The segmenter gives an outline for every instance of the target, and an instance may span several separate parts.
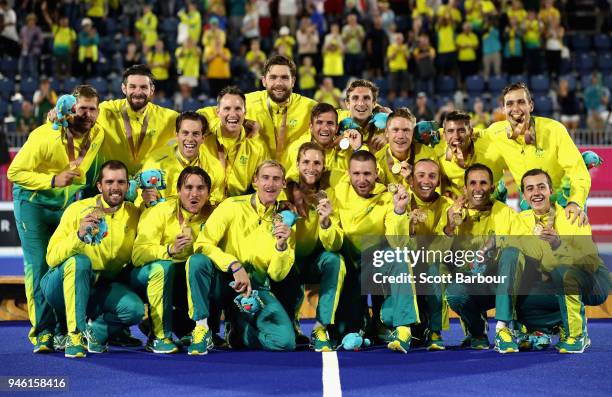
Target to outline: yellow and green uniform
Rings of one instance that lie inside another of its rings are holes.
[[[567,218],[564,210],[560,205],[555,203],[555,216],[552,225],[559,235],[562,244],[553,253],[556,260],[554,267],[542,268],[545,272],[550,273],[557,301],[550,309],[556,312],[560,310],[561,321],[568,337],[578,337],[584,335],[587,331],[587,322],[585,310],[585,305],[596,306],[605,302],[612,284],[609,271],[599,256],[597,248],[592,239],[591,225],[578,226],[578,222],[571,224]],[[532,210],[527,210],[520,213],[521,219],[532,232],[537,224],[544,226],[548,225],[550,214],[538,215]],[[528,318],[536,316],[530,315],[529,310],[523,310],[523,314]]]
[[[299,82],[299,86],[300,90],[314,90],[316,87],[316,77],[317,73],[314,66],[301,66],[298,68]],[[248,62],[248,57],[247,60]]]
[[[503,176],[503,171],[506,167],[503,158],[495,151],[489,150],[491,143],[489,137],[473,137],[472,140],[471,154],[464,158],[464,168],[457,163],[455,156],[450,160],[446,160],[446,151],[448,147],[446,140],[442,139],[440,143],[435,146],[437,160],[440,165],[442,186],[441,187],[442,192],[450,192],[453,197],[457,197],[463,195],[464,181],[465,170],[470,166],[477,163],[483,164],[490,168],[493,174],[493,183],[496,184]]]
[[[523,37],[524,42],[527,49],[534,48],[539,49],[541,46],[541,30],[540,21],[536,20],[526,20],[525,23],[525,33]]]
[[[480,31],[483,25],[484,21],[486,15],[496,13],[496,8],[492,1],[485,0],[481,1],[477,4],[473,4],[474,1],[467,0],[464,5],[466,12],[466,20],[471,23],[472,27],[475,31]]]
[[[185,24],[187,27],[189,37],[194,43],[198,43],[200,39],[202,27],[201,18],[201,14],[196,10],[186,12],[179,12],[178,15],[181,23]]]
[[[447,267],[456,278],[459,273],[466,275],[495,275],[500,277],[497,284],[474,283],[470,284],[462,283],[456,280],[447,285],[447,299],[451,308],[459,314],[470,334],[479,338],[485,334],[486,321],[480,314],[493,307],[496,309],[495,318],[500,321],[508,322],[514,319],[515,300],[520,278],[525,268],[526,256],[539,261],[545,266],[549,266],[555,261],[547,244],[528,238],[529,231],[516,212],[502,202],[494,201],[491,208],[485,211],[469,209],[463,223],[454,229],[453,251],[467,251],[476,252],[482,249],[488,241],[495,240],[492,256],[485,262],[483,270],[471,265],[468,260],[447,263]]]
[[[324,47],[322,51],[323,61],[322,72],[324,76],[342,76],[344,73],[344,56],[342,48],[341,37],[337,36],[334,40],[329,42],[329,44],[334,44],[335,48],[334,50]]]
[[[63,27],[55,24],[52,26],[53,40],[53,51],[54,55],[67,55],[71,53],[72,47],[76,41],[77,37],[76,32],[72,28],[68,27]]]
[[[336,313],[336,322],[340,335],[365,329],[365,322],[369,321],[367,313],[367,296],[362,295],[361,286],[361,277],[369,277],[362,273],[362,253],[372,249],[377,244],[383,243],[385,247],[403,247],[411,243],[408,238],[409,222],[406,214],[399,215],[395,213],[392,196],[382,184],[377,184],[368,198],[361,197],[353,189],[348,175],[334,187],[333,207],[339,218],[344,234],[342,251],[346,264],[347,271],[338,309]],[[393,283],[387,291],[380,294],[385,296],[380,311],[380,319],[375,319],[390,328],[408,325],[419,322],[415,291],[413,283]],[[386,263],[376,270],[384,274],[396,276],[405,273],[412,273],[411,266],[405,262]],[[375,313],[380,309],[375,306]],[[372,264],[363,264],[364,267]]]
[[[458,61],[463,62],[467,62],[476,61],[477,56],[476,52],[478,48],[479,42],[478,38],[475,33],[471,32],[467,34],[462,32],[456,36],[456,45],[461,48],[458,53]]]
[[[191,77],[199,80],[200,74],[201,52],[199,48],[195,47],[189,48],[182,46],[176,49],[175,53],[178,71],[180,72],[182,76]]]
[[[53,130],[51,123],[46,123],[33,131],[12,162],[7,172],[8,179],[13,183],[14,206],[16,225],[23,249],[26,295],[28,306],[28,312],[32,327],[29,334],[30,339],[34,344],[37,335],[44,331],[54,332],[56,321],[52,310],[44,298],[40,285],[41,279],[49,269],[45,257],[48,243],[53,230],[58,226],[64,209],[83,194],[83,191],[94,186],[100,162],[98,152],[103,144],[105,131],[96,124],[89,133],[90,146],[77,168],[82,175],[74,178],[71,185],[64,187],[52,187],[53,177],[70,168],[65,129]],[[75,158],[79,159],[79,154],[86,145],[87,137],[74,138]]]
[[[461,23],[462,19],[462,16],[460,11],[456,7],[452,7],[448,5],[440,5],[438,8],[437,12],[437,16],[440,17],[445,17],[450,18],[453,22],[455,24]]]
[[[158,38],[157,31],[158,19],[156,15],[151,11],[149,11],[136,21],[135,26],[141,34],[141,39],[145,47],[153,47]]]
[[[195,166],[202,167],[200,156],[190,161],[185,158],[180,152],[177,144],[170,146],[165,146],[157,149],[151,153],[145,162],[141,171],[156,169],[163,170],[166,188],[159,192],[162,197],[169,198],[177,196],[177,184],[180,173],[188,166]],[[212,180],[219,179],[217,175],[211,174],[207,169],[207,172]],[[140,195],[135,202],[138,207],[142,201]],[[221,183],[219,180],[217,183]]]
[[[455,37],[454,24],[450,23],[450,24],[443,25],[437,24],[436,28],[438,40],[437,49],[438,54],[443,54],[452,53],[456,51]]]
[[[231,53],[229,49],[223,47],[222,51],[223,55],[228,59],[226,60],[221,56],[217,56],[213,57],[209,62],[208,60],[207,78],[212,79],[229,79],[231,76],[230,65]],[[203,57],[207,59],[216,52],[215,47],[209,47],[205,49]]]
[[[372,116],[362,125],[357,129],[362,135],[362,144],[367,145],[372,137],[384,133],[384,129],[379,129],[374,126],[374,124],[370,124],[369,122]],[[338,123],[340,124],[344,119],[352,117],[350,111],[351,110],[337,109],[338,117]]]
[[[255,138],[247,138],[244,128],[242,128],[239,138],[235,139],[221,135],[220,127],[211,130],[200,147],[200,159],[202,168],[208,172],[212,180],[212,189],[210,197],[210,201],[213,206],[219,205],[226,198],[245,194],[252,190],[252,179],[258,165],[267,158],[266,152],[262,143]]]
[[[286,56],[291,59],[293,58],[293,48],[295,45],[295,39],[291,36],[286,35],[288,36],[282,36],[276,39],[274,43],[274,49],[278,51],[279,47],[283,45],[285,46],[286,50]]]
[[[320,89],[315,92],[314,98],[317,102],[322,103],[327,103],[331,105],[335,108],[339,108],[340,104],[338,98],[342,98],[342,94],[340,90],[334,87],[332,91],[324,90]]]
[[[388,143],[385,146],[378,151],[375,155],[377,162],[378,174],[379,178],[378,182],[386,186],[391,183],[400,184],[407,188],[409,187],[408,181],[399,173],[394,175],[392,169],[395,164],[399,165],[403,162],[396,158],[392,153]],[[435,159],[435,153],[433,149],[428,146],[417,143],[413,143],[410,147],[410,150],[405,161],[412,166],[418,161],[426,158],[431,159]]]
[[[404,44],[399,45],[395,43],[388,45],[387,52],[388,64],[390,72],[399,72],[408,70],[408,56],[409,52],[408,47]],[[398,54],[393,58],[391,56],[395,54]]]
[[[90,4],[89,5],[85,16],[97,18],[102,18],[104,17],[106,13],[105,8],[105,0],[91,0],[86,2]]]
[[[342,150],[337,145],[333,147],[325,150],[325,169],[329,174],[329,186],[335,186],[338,181],[347,173],[349,164],[350,157],[352,153],[352,149]],[[287,152],[286,160],[283,165],[287,171],[286,180],[299,181],[299,172],[297,166],[297,162],[299,147],[304,143],[314,141],[309,134],[302,136],[291,144]],[[367,150],[366,146],[362,146],[361,150]]]
[[[321,227],[315,203],[309,207],[307,217],[298,219],[295,227],[296,233],[295,264],[291,271],[283,281],[273,284],[272,291],[283,305],[291,319],[298,315],[304,296],[304,284],[320,284],[319,299],[316,311],[316,318],[319,323],[326,326],[335,323],[335,314],[339,301],[346,269],[343,257],[337,252],[342,248],[343,234],[337,217],[332,213],[330,218],[331,225],[325,229]],[[327,191],[329,198],[333,193],[330,187]]]
[[[170,62],[171,61],[169,53],[167,51],[159,52],[153,50],[147,54],[147,62],[156,81],[163,81],[168,80],[169,76],[169,72]]]
[[[143,164],[154,150],[165,146],[175,139],[175,122],[178,115],[176,111],[159,106],[149,102],[141,113],[133,111],[125,99],[101,102],[100,107],[100,113],[97,121],[106,131],[105,141],[101,152],[104,158],[120,160],[127,166],[129,174],[133,175],[141,170]],[[126,124],[124,118],[124,112],[126,112],[131,128],[134,147],[134,152],[132,152],[126,133]],[[145,134],[141,147],[137,147],[143,133]],[[146,119],[146,128],[143,127]]]
[[[575,202],[583,209],[591,186],[591,178],[580,153],[563,125],[556,121],[548,118],[531,116],[535,123],[536,143],[527,145],[522,135],[515,139],[508,138],[506,130],[511,127],[508,121],[497,122],[488,127],[485,133],[490,135],[490,150],[495,150],[504,160],[515,181],[519,183],[522,177],[527,171],[537,168],[542,169],[551,176],[554,191],[561,191],[564,184],[569,184],[570,192],[567,202]]]
[[[209,29],[204,32],[202,39],[202,44],[203,48],[214,47],[218,42],[220,46],[224,46],[226,42],[226,35],[224,31],[220,29]]]
[[[512,8],[507,10],[507,15],[508,19],[515,19],[519,22],[525,21],[527,17],[527,12],[524,8],[514,9]]]
[[[253,288],[258,290],[264,306],[254,320],[243,314],[238,314],[235,320],[243,333],[243,341],[246,346],[252,348],[262,348],[268,350],[295,350],[295,336],[291,320],[276,297],[269,290],[270,282],[280,282],[288,275],[293,266],[295,258],[295,238],[291,235],[287,242],[287,248],[283,251],[276,250],[276,240],[272,234],[273,216],[279,204],[264,208],[256,194],[228,198],[219,205],[210,216],[204,229],[194,244],[194,251],[202,253],[210,258],[221,272],[227,272],[233,262],[239,262],[249,274]]]
[[[133,287],[149,304],[149,310],[154,336],[160,339],[170,338],[172,334],[172,308],[179,305],[173,300],[174,293],[186,295],[189,317],[195,321],[209,318],[209,296],[212,281],[216,271],[211,261],[202,254],[194,254],[192,244],[171,257],[168,252],[179,234],[182,234],[183,228],[190,227],[194,242],[204,227],[206,217],[189,213],[182,208],[177,198],[172,198],[155,206],[143,213],[138,226],[138,234],[134,243],[132,259],[135,268],[131,271],[130,280]],[[181,219],[178,218],[181,211]]]
[[[105,213],[104,219],[108,227],[108,232],[99,245],[88,245],[79,238],[78,233],[81,220],[96,209],[110,210],[100,195],[76,202],[66,209],[57,228],[49,242],[46,258],[51,268],[40,282],[45,297],[58,315],[65,315],[68,333],[85,332],[88,318],[92,320],[91,326],[99,343],[105,343],[109,336],[123,327],[134,325],[140,322],[144,314],[144,306],[139,297],[122,282],[126,266],[130,261],[140,213],[132,203],[124,202],[114,213]]]

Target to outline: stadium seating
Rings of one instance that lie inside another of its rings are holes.
[[[64,93],[68,93],[72,92],[77,85],[81,84],[81,81],[75,77],[71,77],[64,81],[63,86],[63,91]]]
[[[595,60],[593,55],[587,52],[581,52],[576,55],[575,62],[575,67],[578,74],[585,74],[590,73],[593,69],[595,65]]]
[[[403,97],[399,97],[394,100],[393,104],[393,108],[395,109],[400,108],[413,108],[414,106],[414,102],[410,99],[412,98]]]
[[[590,49],[591,47],[591,41],[590,37],[584,34],[579,33],[575,33],[577,34],[572,35],[570,41],[571,45],[571,49],[575,51],[585,51]]]
[[[156,98],[153,102],[162,107],[173,109],[174,105],[172,100],[164,97],[165,98]]]
[[[563,79],[567,80],[568,84],[568,88],[572,91],[576,89],[576,78],[574,74],[567,74],[559,77],[559,79]]]
[[[10,56],[5,56],[0,59],[0,73],[6,77],[11,77],[15,76],[18,72],[18,62],[17,58],[9,57]]]
[[[523,83],[528,84],[528,77],[524,74],[520,74],[516,75],[511,75],[509,78],[509,82],[510,84],[519,83]]]
[[[446,95],[451,94],[455,91],[455,79],[447,75],[442,75],[444,76],[439,76],[436,82],[436,92],[442,95]]]
[[[35,92],[39,87],[39,81],[36,79],[30,78],[25,79],[20,82],[20,91],[23,96],[25,100],[31,101],[33,100],[33,96]]]
[[[495,96],[500,94],[504,88],[508,83],[507,77],[504,75],[500,75],[502,76],[492,76],[489,78],[488,85],[488,89],[491,94],[491,95]]]
[[[4,78],[5,79],[0,79],[0,99],[8,100],[13,94],[15,89],[15,85],[13,80],[12,79]]]
[[[465,81],[466,90],[469,95],[481,95],[485,88],[485,83],[483,79],[480,75],[473,75],[467,77]]]
[[[601,51],[607,51],[611,49],[612,47],[611,39],[609,35],[605,34],[598,34],[594,36],[593,40],[593,44],[596,50]]]
[[[549,79],[547,75],[536,75],[532,76],[531,75],[530,90],[536,95],[543,95],[547,94],[550,89],[550,84]]]
[[[553,112],[553,104],[551,99],[547,96],[536,96],[534,102],[535,104],[534,109],[534,113],[537,115],[548,117],[552,116]]]
[[[97,90],[100,97],[104,97],[107,95],[108,91],[108,85],[107,80],[101,77],[96,77],[91,79],[87,80],[87,84],[91,85]]]
[[[191,98],[190,99],[184,102],[183,101],[183,106],[182,110],[185,111],[195,111],[202,107],[200,102],[195,99]]]
[[[599,53],[597,57],[597,68],[603,73],[609,73],[612,69],[612,53],[608,52],[602,52],[604,53]]]

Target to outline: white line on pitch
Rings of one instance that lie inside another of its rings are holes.
[[[323,394],[324,397],[338,397],[342,396],[341,383],[340,381],[339,368],[337,353],[335,352],[322,352],[322,363],[323,367],[322,372]]]

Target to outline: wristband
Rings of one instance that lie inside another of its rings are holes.
[[[170,251],[171,246],[169,243],[167,246],[167,252],[170,258],[174,257],[173,256],[171,252]]]
[[[52,177],[51,184],[51,188],[55,188],[55,180],[56,176],[55,175]]]
[[[242,270],[242,265],[237,261],[235,261],[231,263],[230,264],[228,267],[228,270],[233,274],[234,274],[240,270],[241,268]],[[235,264],[238,264],[238,267],[235,269],[234,269],[231,267]]]

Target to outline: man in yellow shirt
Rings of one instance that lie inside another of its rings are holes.
[[[535,109],[528,87],[523,83],[516,83],[505,87],[502,94],[506,120],[494,123],[488,127],[485,133],[489,135],[491,144],[488,150],[495,151],[497,156],[501,156],[516,182],[529,170],[535,168],[540,168],[549,173],[553,184],[553,190],[561,193],[563,184],[569,185],[570,192],[565,209],[565,213],[572,223],[579,218],[581,225],[586,218],[584,207],[590,189],[591,179],[580,153],[564,126],[560,123],[554,120],[542,117],[532,117],[531,112]]]
[[[212,346],[212,335],[208,323],[210,301],[212,293],[211,286],[219,276],[208,256],[193,253],[193,244],[203,228],[210,211],[208,200],[211,184],[210,178],[206,172],[197,166],[188,166],[178,175],[177,186],[178,196],[160,204],[143,213],[138,228],[138,233],[132,254],[132,261],[135,267],[131,273],[131,283],[139,294],[148,301],[152,331],[145,349],[154,353],[176,353],[179,347],[172,341],[173,323],[173,307],[188,306],[189,316],[196,324],[191,332],[193,338],[188,350],[189,355],[204,355]]]
[[[394,42],[388,46],[387,50],[388,66],[390,74],[389,83],[390,89],[395,95],[404,97],[407,96],[408,88],[408,62],[410,55],[410,51],[408,47],[404,42],[404,37],[402,33],[396,33],[394,36]]]
[[[349,159],[352,152],[361,148],[361,135],[357,132],[349,138],[349,148],[346,150],[340,149],[337,137],[338,125],[337,121],[338,117],[336,110],[332,105],[325,103],[319,103],[311,110],[310,135],[305,135],[291,144],[287,152],[287,180],[299,182],[299,175],[297,158],[301,145],[307,142],[311,142],[316,143],[322,147],[325,153],[325,168],[326,172],[324,176],[328,180],[325,184],[333,187],[347,172]]]
[[[434,160],[426,158],[416,161],[409,179],[412,193],[411,202],[411,217],[410,234],[416,238],[418,248],[425,247],[429,249],[438,248],[438,243],[443,243],[438,236],[443,234],[442,230],[447,212],[452,204],[452,200],[437,193],[436,188],[440,186],[441,173],[439,164]],[[418,283],[417,287],[421,286],[425,287],[418,297],[418,304],[421,313],[425,312],[427,321],[426,342],[426,350],[444,350],[445,346],[442,336],[442,330],[445,322],[448,323],[447,303],[443,296],[442,283]],[[426,260],[418,262],[415,268],[415,273],[435,277],[440,275],[440,263]]]
[[[251,296],[251,288],[256,289],[262,306],[258,312],[253,314],[228,312],[231,329],[226,335],[231,347],[244,347],[278,351],[290,351],[295,349],[295,335],[291,321],[282,305],[270,291],[270,282],[280,282],[287,276],[293,267],[295,256],[295,240],[291,228],[278,219],[280,204],[277,199],[285,186],[284,169],[277,161],[267,160],[260,164],[253,179],[257,192],[253,194],[229,198],[213,211],[207,222],[206,226],[194,244],[194,251],[202,253],[210,258],[221,272],[230,272],[234,274],[247,272],[248,276],[244,283],[234,285],[235,291],[246,297]]]
[[[335,186],[333,207],[337,212],[344,235],[342,252],[346,263],[347,272],[336,316],[337,332],[340,337],[352,332],[362,332],[376,321],[367,314],[367,296],[362,295],[361,280],[370,285],[375,284],[371,292],[381,296],[373,296],[373,300],[383,300],[379,307],[375,307],[375,313],[380,312],[380,321],[392,332],[387,340],[389,349],[406,353],[410,347],[411,336],[410,325],[419,322],[417,306],[413,284],[405,282],[388,284],[378,278],[384,275],[398,277],[411,273],[410,264],[399,259],[379,265],[369,260],[369,256],[389,252],[390,248],[383,248],[372,253],[379,243],[384,247],[405,245],[404,237],[408,235],[409,222],[406,213],[409,197],[403,185],[397,185],[397,192],[393,195],[387,191],[385,187],[377,182],[376,159],[370,152],[359,150],[352,154],[349,165],[349,174]],[[368,258],[363,262],[362,257]]]
[[[8,179],[14,184],[13,190],[15,219],[23,250],[26,294],[29,316],[32,327],[29,334],[35,353],[52,351],[54,347],[53,334],[57,334],[56,349],[62,349],[63,341],[60,330],[56,329],[56,320],[52,310],[44,298],[40,286],[40,281],[48,269],[45,255],[52,232],[58,225],[65,208],[79,198],[83,191],[94,183],[99,161],[98,153],[105,139],[105,131],[96,121],[98,116],[99,96],[93,87],[86,85],[76,86],[73,94],[77,99],[75,116],[68,120],[68,127],[54,130],[49,122],[32,131],[26,142],[16,155],[7,172]]]
[[[444,140],[434,147],[442,174],[442,193],[449,195],[453,198],[457,198],[463,194],[465,170],[473,164],[480,163],[486,165],[493,173],[493,181],[496,185],[502,177],[505,166],[503,158],[495,151],[488,150],[491,145],[490,137],[480,135],[472,129],[469,114],[461,111],[453,111],[446,115],[443,127]]]
[[[145,65],[135,65],[123,72],[122,91],[127,98],[123,99],[106,101],[100,104],[100,115],[97,122],[106,130],[105,141],[101,152],[105,160],[117,159],[123,162],[128,168],[129,176],[133,175],[140,170],[152,151],[165,146],[174,138],[175,122],[178,115],[176,111],[159,106],[151,102],[155,90],[154,81],[150,70]]]
[[[514,304],[513,299],[518,283],[518,278],[525,266],[525,257],[528,256],[548,265],[553,262],[549,248],[543,244],[519,238],[529,234],[527,228],[513,209],[498,201],[492,200],[490,196],[494,189],[492,172],[486,165],[475,163],[465,171],[465,199],[458,200],[448,209],[446,223],[443,230],[446,235],[454,237],[452,248],[455,255],[462,255],[451,262],[445,261],[452,277],[447,286],[447,299],[450,306],[461,318],[471,338],[470,347],[474,349],[489,349],[489,343],[486,331],[486,319],[481,315],[484,311],[495,307],[496,329],[495,350],[501,353],[509,353],[518,352],[518,346],[508,326],[509,322],[513,320]],[[487,276],[491,279],[482,279]]]
[[[358,79],[353,81],[348,87],[346,93],[346,103],[348,110],[339,110],[339,124],[345,119],[350,118],[360,126],[354,131],[358,131],[362,135],[363,144],[367,144],[370,149],[374,151],[380,150],[386,142],[382,129],[379,129],[371,122],[373,114],[383,110],[376,103],[378,95],[378,87],[373,83],[367,80]],[[346,130],[350,133],[352,130]]]
[[[245,104],[245,95],[235,86],[230,86],[223,89],[217,98],[216,117],[211,116],[211,107],[200,112],[207,116],[211,127],[211,133],[206,136],[200,149],[200,158],[204,169],[212,175],[213,182],[210,200],[213,206],[219,205],[225,198],[242,195],[252,191],[251,185],[253,176],[258,166],[267,156],[264,146],[256,137],[251,138],[247,136],[243,125],[246,111]]]
[[[554,268],[543,268],[542,272],[551,276],[556,301],[549,309],[554,312],[560,311],[562,326],[560,342],[555,346],[561,353],[582,353],[591,343],[588,335],[585,305],[596,306],[605,302],[612,284],[609,271],[603,263],[592,240],[590,226],[587,224],[579,226],[568,221],[561,206],[550,201],[553,192],[550,177],[544,170],[534,169],[526,172],[521,181],[521,190],[532,209],[520,213],[521,217],[533,234],[550,244],[557,261]],[[523,314],[534,319],[536,324],[543,322],[535,316],[529,316],[529,312],[535,309],[523,309]],[[525,300],[533,301],[542,297],[527,296]],[[529,319],[522,321],[529,327]],[[526,301],[523,306],[529,306]]]
[[[404,185],[407,189],[409,185],[408,180],[412,172],[412,168],[415,162],[423,158],[435,158],[435,152],[430,147],[421,144],[413,140],[414,130],[416,123],[416,117],[407,109],[399,109],[389,114],[385,129],[385,138],[388,143],[376,153],[376,157],[378,170],[379,182],[384,185],[391,183],[398,183]]]
[[[296,163],[300,179],[289,184],[287,191],[290,200],[298,209],[299,216],[296,225],[296,255],[294,268],[283,281],[274,285],[272,290],[279,299],[292,319],[297,315],[304,297],[304,284],[309,283],[320,284],[319,298],[315,323],[311,336],[311,346],[316,352],[333,351],[326,328],[335,323],[335,315],[346,269],[342,256],[336,252],[342,248],[343,235],[338,218],[333,212],[330,196],[332,192],[331,188],[323,185],[321,179],[325,170],[325,150],[315,142],[306,142],[299,146]]]
[[[86,356],[86,350],[92,353],[102,353],[108,351],[107,342],[110,335],[140,322],[144,314],[144,303],[123,281],[127,275],[126,266],[130,260],[140,213],[133,204],[124,201],[128,188],[128,178],[126,166],[118,161],[112,160],[102,165],[97,187],[101,194],[72,204],[62,216],[60,224],[50,239],[46,258],[51,268],[41,281],[41,289],[46,299],[58,315],[66,318],[68,334],[65,349],[65,356],[71,358],[81,358]],[[100,241],[96,239],[98,233],[102,233],[106,226],[106,231]],[[83,338],[87,339],[87,346],[83,346]],[[93,241],[86,238],[93,237]]]
[[[153,151],[145,162],[141,171],[152,170],[157,169],[163,171],[166,186],[165,190],[159,192],[154,189],[143,189],[142,194],[142,201],[145,207],[149,207],[150,202],[156,201],[161,197],[169,198],[177,196],[177,182],[180,174],[183,169],[189,166],[201,166],[200,151],[200,147],[204,140],[204,136],[208,131],[208,121],[201,115],[192,111],[188,111],[180,114],[176,120],[176,133],[175,133],[177,144],[170,146],[165,146]],[[140,199],[136,201],[137,207],[140,203]]]
[[[143,7],[143,14],[135,23],[136,28],[140,34],[140,38],[142,42],[143,48],[145,48],[145,52],[150,48],[154,46],[158,36],[157,33],[158,18],[153,12],[152,6],[146,3]]]
[[[478,70],[477,55],[479,47],[479,40],[477,35],[472,32],[472,25],[468,22],[463,23],[463,30],[456,38],[456,45],[459,51],[458,54],[458,65],[460,72],[462,81],[465,82],[465,77],[477,74]]]
[[[231,53],[229,49],[217,42],[213,46],[205,48],[203,56],[204,61],[207,65],[207,72],[206,76],[208,80],[210,88],[210,95],[216,97],[222,89],[230,83],[231,75],[230,65]]]

